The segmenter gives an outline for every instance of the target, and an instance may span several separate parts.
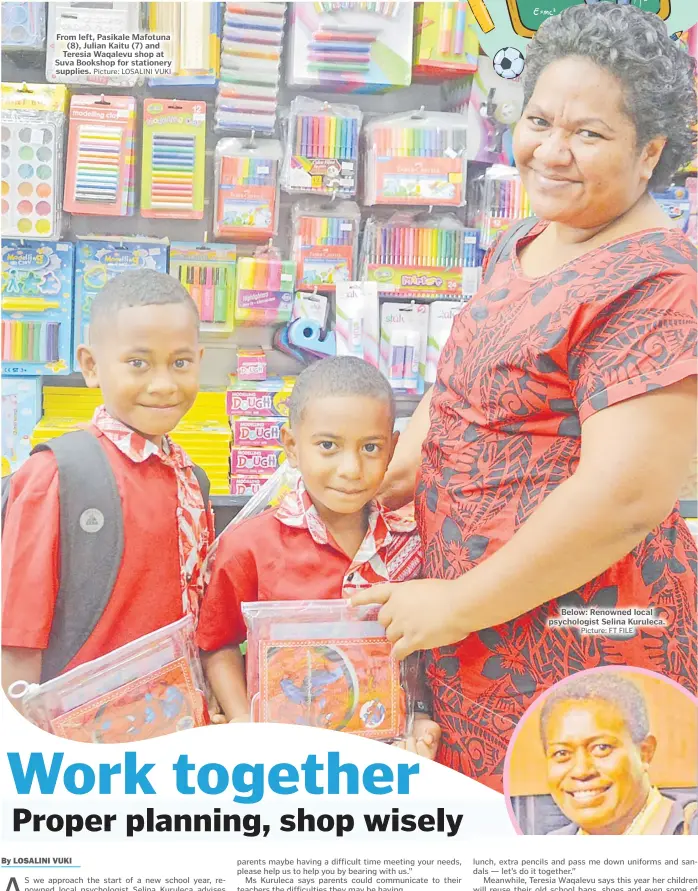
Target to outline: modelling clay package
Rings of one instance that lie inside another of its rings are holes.
[[[466,125],[463,115],[440,112],[426,113],[422,110],[373,120],[366,126],[366,167],[365,200],[366,205],[386,204],[395,205],[401,204],[457,207],[466,204]]]
[[[282,172],[282,186],[287,191],[331,195],[335,193],[350,197],[356,194],[358,168],[359,138],[363,114],[357,105],[336,105],[305,97],[299,96],[292,101],[288,121],[288,141]]]
[[[296,283],[298,287],[315,288],[319,291],[333,292],[338,282],[353,281],[355,265],[355,247],[358,242],[361,213],[359,207],[352,201],[327,202],[318,204],[307,201],[295,205],[293,211],[293,257],[297,265]]]
[[[62,224],[61,205],[63,179],[65,114],[68,96],[66,87],[41,84],[19,84],[3,83],[2,88],[2,190],[1,208],[3,236],[55,240],[60,237]]]
[[[261,347],[255,348],[238,348],[236,352],[236,375],[240,380],[249,381],[262,381],[267,379],[267,359],[265,350]]]
[[[3,51],[12,50],[40,50],[45,47],[46,39],[46,7],[44,3],[36,2],[3,2],[1,6],[2,24],[2,41]]]
[[[288,417],[289,413],[288,401],[295,383],[295,377],[270,377],[262,381],[242,380],[232,374],[226,396],[226,408],[228,416],[279,417]]]
[[[255,442],[254,447],[240,447],[236,445],[231,446],[230,467],[231,478],[242,476],[262,476],[267,478],[277,470],[286,459],[285,451],[279,447],[272,447],[266,444],[260,445]]]
[[[218,239],[266,241],[276,235],[278,224],[279,184],[282,149],[280,141],[230,138],[218,140],[215,151],[215,192],[214,233]]]
[[[64,209],[75,214],[89,214],[105,216],[126,216],[134,213],[135,165],[134,147],[136,115],[136,98],[129,96],[114,96],[72,95],[70,108],[64,203]]]
[[[236,257],[236,249],[234,245],[205,244],[173,242],[170,249],[169,260],[169,270],[171,275],[177,278],[189,293],[197,307],[203,330],[224,332],[232,330],[234,322],[234,308]]]
[[[239,325],[254,326],[271,325],[290,321],[295,277],[295,264],[291,261],[283,261],[276,248],[258,248],[253,257],[242,257],[238,261],[237,285],[235,307],[235,320]]]
[[[168,238],[122,237],[91,237],[85,238],[78,237],[76,242],[75,279],[75,302],[74,349],[82,343],[89,343],[89,322],[92,300],[108,281],[126,270],[144,268],[167,272]],[[74,371],[80,370],[75,362]]]
[[[67,375],[71,368],[73,310],[74,244],[66,242],[5,241],[2,246],[2,375]]]
[[[429,312],[429,306],[425,304],[384,302],[381,307],[380,369],[389,381],[394,390],[413,395],[421,395],[424,391],[426,365]]]
[[[262,418],[233,416],[230,420],[233,445],[248,449],[254,447],[281,447],[281,431],[287,422],[286,418],[276,417]]]
[[[95,743],[129,743],[209,724],[204,678],[195,641],[194,622],[190,615],[94,660],[83,664],[41,685],[28,685],[21,680],[10,688],[10,695],[21,699],[22,710],[29,721],[55,735],[75,741]]]
[[[351,355],[366,360],[378,368],[379,360],[379,308],[378,287],[376,282],[355,281],[338,284],[336,289],[335,330],[337,355]]]
[[[17,470],[28,457],[32,449],[31,435],[42,414],[42,394],[41,377],[15,377],[3,376],[1,384],[2,421],[1,425],[2,447],[2,477]]]
[[[201,101],[167,100],[147,98],[143,104],[143,135],[141,181],[141,216],[146,217],[189,219],[203,219],[204,208],[206,117],[206,103]]]
[[[247,684],[252,721],[264,723],[290,723],[341,731],[388,742],[404,738],[411,728],[416,696],[416,674],[408,670],[409,659],[402,663],[392,654],[392,645],[377,618],[379,606],[352,607],[345,599],[328,601],[269,601],[242,604],[242,611],[248,630],[247,659]]]

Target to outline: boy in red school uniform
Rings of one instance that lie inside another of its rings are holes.
[[[153,270],[131,270],[110,281],[95,299],[91,311],[90,345],[77,349],[81,369],[88,387],[101,387],[105,403],[96,410],[89,429],[104,449],[117,486],[123,517],[123,557],[108,601],[92,632],[64,670],[92,660],[190,613],[197,615],[202,591],[202,567],[213,532],[213,519],[187,455],[166,436],[192,405],[197,395],[201,354],[198,312],[190,296],[176,279]],[[59,484],[56,460],[50,450],[33,454],[11,479],[2,538],[2,683],[5,690],[16,680],[39,683],[43,654],[49,643],[59,586],[61,562]]]
[[[418,578],[422,567],[421,547],[414,520],[389,512],[374,500],[391,458],[398,435],[394,433],[395,404],[391,386],[379,371],[359,358],[343,356],[323,360],[304,370],[298,377],[290,400],[290,425],[282,429],[283,442],[290,464],[301,472],[298,487],[277,507],[229,528],[218,538],[207,567],[208,578],[198,628],[198,640],[209,682],[227,720],[244,720],[250,714],[240,645],[247,635],[240,604],[251,601],[348,599],[357,589],[389,580]],[[418,715],[409,748],[433,759],[441,730],[425,715]]]

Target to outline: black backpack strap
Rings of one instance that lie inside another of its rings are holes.
[[[539,221],[537,217],[531,216],[512,224],[499,239],[489,259],[486,272],[483,277],[483,283],[487,283],[493,274],[498,263],[510,255],[517,241],[529,233]]]
[[[205,471],[199,466],[195,464],[192,464],[192,469],[197,479],[203,498],[204,506],[205,510],[208,510],[210,497],[210,481]]]
[[[54,455],[58,467],[60,511],[60,581],[48,646],[43,655],[41,678],[42,683],[61,673],[89,638],[109,601],[122,561],[124,543],[122,505],[115,477],[105,451],[97,438],[87,430],[80,430],[63,435],[36,447],[32,453],[49,449]]]

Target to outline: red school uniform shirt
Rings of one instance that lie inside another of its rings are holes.
[[[124,536],[123,560],[109,601],[94,630],[65,670],[99,657],[135,639],[181,618],[187,611],[197,616],[203,588],[202,568],[214,530],[211,512],[204,504],[191,462],[182,449],[165,437],[162,450],[108,415],[103,407],[96,410],[90,429],[104,447],[115,477],[122,504]],[[48,451],[34,454],[12,478],[2,539],[2,646],[45,649],[48,644],[60,579],[59,484],[55,457]]]
[[[267,510],[258,516],[229,527],[217,540],[211,552],[205,572],[206,586],[198,629],[198,641],[201,649],[210,651],[245,641],[246,629],[241,610],[242,602],[340,599],[352,596],[356,589],[388,581],[402,581],[420,577],[422,564],[421,546],[414,519],[386,510],[375,501],[370,507],[368,531],[353,560],[339,548],[314,506],[300,480],[294,492],[289,493],[276,510]]]
[[[515,252],[496,266],[491,279],[459,314],[441,356],[430,408],[430,430],[424,445],[415,501],[417,519],[425,550],[425,578],[459,578],[505,545],[548,495],[575,472],[579,462],[582,424],[594,412],[696,374],[696,250],[678,229],[645,231],[611,242],[537,279],[526,277]],[[431,652],[427,672],[434,696],[434,719],[443,727],[438,761],[501,790],[503,762],[511,732],[524,711],[547,687],[577,671],[605,665],[629,665],[654,670],[697,692],[695,543],[677,508],[625,557],[586,584],[507,623],[469,635],[460,644]],[[547,626],[561,607],[655,608],[667,626],[641,627],[634,636],[583,634],[578,629]],[[547,225],[541,222],[518,245],[534,239]]]

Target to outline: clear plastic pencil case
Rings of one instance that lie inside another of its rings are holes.
[[[195,640],[193,618],[186,616],[179,620],[129,643],[100,658],[85,663],[41,685],[27,685],[20,681],[10,687],[9,696],[21,699],[22,710],[26,718],[38,727],[63,738],[89,743],[122,743],[143,740],[209,724],[204,677]]]
[[[248,632],[247,663],[247,683],[252,722],[297,724],[340,731],[389,742],[403,738],[410,732],[415,709],[418,675],[414,668],[418,653],[401,663],[392,654],[392,645],[377,618],[379,607],[375,605],[354,607],[342,599],[327,601],[275,601],[244,603],[242,609]]]

